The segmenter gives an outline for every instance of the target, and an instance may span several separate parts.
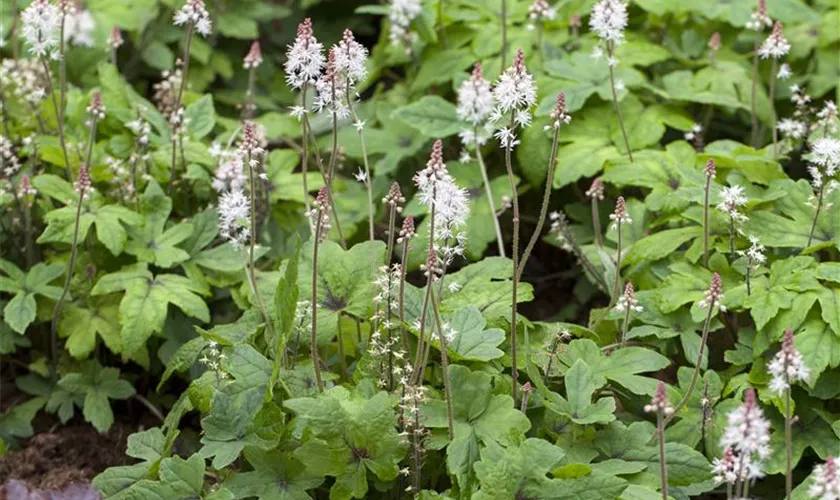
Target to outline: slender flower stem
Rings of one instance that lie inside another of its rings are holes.
[[[730,256],[733,260],[735,257],[735,222],[734,218],[730,216],[729,231],[729,236]]]
[[[618,298],[621,292],[621,272],[622,250],[622,223],[620,219],[616,221],[617,245],[617,251],[615,275],[613,290],[614,290],[614,297],[613,302]]]
[[[333,220],[339,239],[341,246],[346,249],[347,245],[342,233],[336,205],[334,199],[332,186],[335,174],[335,168],[338,152],[338,136],[337,115],[334,111],[332,114],[332,146],[330,160],[327,172],[321,172],[324,177],[324,182],[327,188],[327,192],[330,205],[333,215]],[[314,143],[316,138],[312,137]],[[312,132],[310,127],[310,133]]]
[[[777,124],[778,118],[775,109],[775,93],[777,70],[777,59],[773,56],[771,66],[771,71],[769,85],[769,100],[773,121],[772,129],[773,147],[773,156],[776,157],[778,153],[778,135]]]
[[[479,140],[475,140],[475,146],[476,156],[481,172],[489,207],[495,230],[499,254],[502,258],[506,256],[505,248],[499,220],[496,210],[495,203],[486,167],[480,149]],[[478,135],[478,127],[474,127],[474,131],[477,138]]]
[[[811,229],[809,233],[808,243],[806,247],[807,248],[811,246],[816,228],[818,223],[819,218],[821,209],[823,205],[824,200],[825,188],[821,186],[814,218]]]
[[[60,123],[63,123],[66,109],[66,56],[65,30],[66,26],[66,13],[64,7],[62,9],[59,38],[59,83],[60,105],[58,111],[58,119]]]
[[[421,311],[417,350],[415,354],[415,361],[413,373],[414,383],[422,383],[423,354],[426,321],[432,294],[433,279],[434,273],[432,269],[427,269],[428,274],[424,299]],[[429,255],[434,249],[436,205],[434,201],[430,204],[430,216],[429,214],[430,226],[428,251]],[[432,200],[436,200],[437,190],[435,185],[432,189]],[[405,266],[405,259],[402,264]]]
[[[40,59],[45,71],[46,78],[47,92],[50,94],[57,120],[57,129],[59,138],[59,142],[61,147],[65,164],[65,172],[68,181],[72,181],[69,158],[64,132],[64,128],[63,113],[55,95],[55,91],[52,84],[52,79],[50,70],[46,60],[42,57]]]
[[[337,343],[339,362],[342,380],[349,381],[349,374],[345,357],[343,331],[341,324],[341,314],[337,314]]]
[[[74,221],[74,226],[70,257],[68,263],[67,274],[61,294],[57,301],[52,315],[50,340],[52,361],[50,365],[50,373],[51,379],[54,385],[57,381],[58,348],[57,333],[58,321],[62,310],[63,304],[69,291],[75,267],[78,249],[78,240],[81,214],[83,202],[85,198],[87,185],[83,182],[79,182],[79,195],[77,208]],[[93,146],[95,142],[96,129],[98,120],[95,113],[91,115],[90,136],[85,164],[81,167],[85,169],[84,175],[88,175],[86,170],[90,164]]]
[[[264,302],[260,294],[256,277],[255,258],[255,252],[257,239],[256,182],[256,177],[254,173],[254,167],[251,166],[251,153],[249,152],[247,156],[246,167],[249,173],[250,195],[250,215],[251,219],[250,228],[248,263],[247,271],[253,294],[256,302],[264,319],[269,336],[273,339],[277,339],[272,320],[268,313]],[[278,351],[277,356],[279,356],[281,351]]]
[[[308,214],[311,209],[310,205],[307,175],[309,157],[308,142],[308,121],[304,110],[304,114],[301,118],[301,125],[302,149],[301,158],[302,174],[303,196],[305,209]],[[303,84],[301,93],[302,97],[302,106],[306,109],[306,99],[308,87],[308,84]]]
[[[631,308],[628,306],[626,309],[622,327],[621,339],[620,343],[620,347],[623,348],[626,346],[627,340],[627,335],[628,329],[630,322]]]
[[[613,101],[617,117],[623,137],[628,157],[631,163],[633,163],[633,159],[632,152],[622,116],[620,106],[618,101],[615,80],[615,74],[613,65],[608,63],[609,69],[611,93],[612,93]],[[609,60],[613,60],[614,46],[613,42],[609,41],[607,43],[607,49],[609,57]]]
[[[749,257],[747,257],[745,272],[745,279],[747,295],[750,296],[751,294],[751,273],[752,259]]]
[[[313,365],[317,387],[320,393],[324,391],[324,387],[320,370],[320,362],[317,341],[317,324],[318,288],[318,276],[317,272],[318,266],[318,253],[320,240],[320,236],[322,231],[322,219],[321,212],[323,208],[319,206],[313,244],[313,263],[311,304],[312,310],[310,346],[311,357]]]
[[[348,78],[346,85],[346,98],[348,107],[351,111],[354,122],[356,126],[362,152],[365,172],[365,186],[367,191],[368,201],[369,242],[371,242],[370,249],[370,256],[372,271],[375,275],[376,268],[373,244],[375,240],[375,228],[374,224],[375,212],[372,188],[372,179],[369,166],[369,161],[364,137],[363,128],[354,108],[350,93],[351,86]],[[441,0],[440,4],[444,3]]]
[[[432,297],[432,303],[435,320],[439,335],[441,356],[444,384],[444,390],[446,402],[448,430],[450,441],[454,439],[454,415],[451,390],[450,385],[449,371],[448,350],[446,336],[443,328],[438,305],[433,295]]]
[[[507,32],[507,0],[501,0],[501,29],[502,33],[501,50],[501,64],[500,68],[504,69],[506,66],[506,54],[508,49]]]
[[[669,423],[688,402],[696,386],[701,368],[704,351],[708,338],[713,312],[715,304],[712,300],[708,305],[708,311],[703,330],[700,344],[694,370],[690,384],[682,400],[674,407],[674,411],[664,419],[663,427]]]
[[[664,416],[662,411],[657,412],[657,430],[659,445],[659,452],[660,458],[659,462],[660,468],[660,488],[663,500],[668,500],[668,488],[667,469],[665,447],[665,433]]]
[[[175,113],[179,113],[187,81],[190,59],[191,39],[192,41],[194,27],[193,23],[188,23],[185,38],[185,45],[183,62],[184,68],[182,72],[182,76],[178,92],[176,96],[175,105],[173,109]],[[183,117],[180,117],[181,121],[177,127],[173,127],[173,137],[171,161],[171,169],[168,190],[169,197],[173,196],[174,185],[176,176],[176,144],[174,136],[178,134],[177,128],[184,127]],[[254,196],[254,192],[252,192],[252,197]],[[252,224],[255,222],[252,219]]]
[[[704,192],[703,217],[703,239],[704,261],[704,266],[708,268],[709,254],[709,236],[710,232],[709,211],[710,189],[711,188],[712,176],[708,175],[706,177],[706,182]]]
[[[595,243],[597,248],[603,248],[603,237],[600,222],[600,218],[598,201],[595,197],[591,197],[591,207],[593,226],[593,230],[595,234]]]
[[[756,32],[756,40],[754,44],[753,69],[752,74],[751,99],[751,120],[752,124],[751,135],[751,142],[754,147],[757,146],[758,134],[757,96],[758,79],[759,71],[759,59],[758,50],[760,42],[760,36],[761,32],[760,30]]]
[[[408,238],[406,238],[403,243],[400,264],[400,277],[398,297],[399,309],[399,322],[402,341],[406,352],[408,352],[408,341],[405,330],[405,291],[407,263],[407,258],[409,246]]]
[[[511,354],[512,376],[512,394],[514,407],[517,407],[518,378],[517,339],[517,324],[519,268],[519,245],[520,215],[516,182],[514,177],[511,158],[511,146],[509,143],[505,148],[505,161],[511,192],[511,196],[513,207],[513,233],[512,256],[513,267],[512,286],[511,331]],[[514,118],[511,114],[511,122],[510,129],[513,130]]]
[[[535,245],[539,239],[545,222],[547,217],[556,163],[556,157],[558,149],[559,127],[555,127],[554,132],[551,151],[547,168],[546,184],[544,194],[537,225],[525,249],[522,254],[517,271],[517,279],[521,280],[521,278],[530,255]]]
[[[549,351],[549,357],[544,370],[544,383],[547,384],[554,359],[558,351],[561,339],[559,335],[555,335],[554,339],[552,341],[551,347]]]
[[[244,106],[243,115],[244,119],[251,119],[255,108],[254,101],[254,97],[256,77],[256,67],[249,68],[248,85],[246,95],[246,102]]]
[[[791,500],[791,494],[793,485],[792,468],[792,420],[791,409],[792,403],[791,398],[790,377],[786,375],[788,386],[787,390],[785,392],[785,441],[786,463],[786,472],[785,476],[786,482],[786,500]]]

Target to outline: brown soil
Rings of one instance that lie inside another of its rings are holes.
[[[48,490],[61,489],[73,484],[87,484],[100,472],[111,466],[128,464],[131,459],[125,456],[126,438],[134,429],[128,426],[116,423],[107,434],[100,434],[88,426],[72,426],[59,428],[54,432],[40,433],[31,438],[22,450],[8,452],[4,457],[0,458],[0,486],[12,480],[20,480],[33,489]],[[0,490],[0,499],[4,496]]]

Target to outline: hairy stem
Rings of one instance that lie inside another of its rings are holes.
[[[511,191],[513,208],[513,234],[512,257],[513,266],[512,287],[511,328],[511,354],[512,376],[512,395],[515,408],[517,404],[518,380],[517,337],[518,290],[519,274],[518,270],[519,266],[519,237],[520,215],[516,182],[514,177],[511,159],[511,147],[509,143],[505,149],[505,162]],[[513,116],[511,116],[511,130],[513,127]]]
[[[785,443],[786,471],[785,475],[786,495],[786,500],[791,500],[791,494],[793,485],[792,468],[792,433],[791,396],[790,377],[786,375],[788,387],[785,393]]]
[[[369,240],[371,243],[370,248],[371,272],[375,274],[376,268],[373,244],[375,240],[374,227],[375,210],[373,200],[372,183],[372,179],[370,171],[365,139],[364,138],[363,128],[354,108],[350,93],[349,79],[346,87],[347,91],[346,93],[347,105],[351,111],[354,122],[356,126],[361,148],[363,158],[365,177],[365,186],[367,191],[368,203]],[[440,5],[444,2],[441,0]]]
[[[247,271],[253,294],[258,307],[265,322],[269,337],[278,341],[272,319],[269,315],[266,307],[259,290],[256,277],[255,258],[255,251],[257,239],[256,180],[254,169],[251,165],[251,155],[249,151],[247,158],[246,167],[249,173],[250,195],[250,215],[251,219],[250,228],[248,263]],[[280,356],[281,349],[275,355]],[[273,386],[269,390],[273,390]]]
[[[498,215],[496,213],[495,203],[486,167],[480,149],[479,141],[476,139],[475,144],[476,155],[483,181],[490,211],[494,226],[499,254],[502,258],[506,256],[505,248]],[[476,138],[478,134],[478,129],[476,126],[474,130]]]
[[[319,207],[317,217],[316,227],[314,236],[313,251],[312,295],[311,298],[312,314],[310,344],[310,349],[318,392],[323,392],[324,388],[320,370],[320,362],[317,343],[317,311],[318,299],[317,295],[318,279],[317,268],[318,270],[318,252],[322,227],[322,216],[321,212],[322,208]]]
[[[665,427],[664,423],[663,412],[659,411],[657,415],[657,430],[659,445],[659,452],[660,458],[659,462],[660,470],[660,487],[663,500],[668,500],[668,488],[667,469],[665,447]]]
[[[709,235],[710,231],[709,212],[710,188],[711,186],[712,176],[707,174],[704,192],[703,217],[703,239],[704,261],[704,266],[708,268],[709,254]]]
[[[69,291],[75,267],[78,249],[78,240],[81,214],[83,202],[86,194],[86,186],[79,182],[79,193],[78,204],[74,220],[73,238],[71,244],[71,251],[68,263],[67,274],[63,288],[54,308],[51,323],[50,338],[51,354],[52,358],[50,366],[50,375],[54,385],[57,381],[58,347],[57,334],[58,321],[62,310],[63,304]],[[85,164],[86,169],[90,164],[93,146],[95,139],[97,122],[97,118],[94,113],[91,118],[90,136]]]
[[[760,30],[756,32],[756,39],[754,45],[754,47],[751,93],[751,122],[752,126],[751,133],[751,143],[753,147],[757,147],[758,133],[757,99],[757,93],[759,69],[759,60],[758,51],[760,40],[760,35],[761,31]]]
[[[627,334],[630,322],[631,309],[629,304],[626,309],[622,327],[620,346],[622,348],[626,347],[627,339]]]
[[[341,324],[341,313],[337,317],[337,344],[339,361],[341,376],[343,381],[349,381],[349,374],[346,362],[345,355],[344,347],[343,330]]]
[[[621,286],[621,272],[622,250],[622,224],[620,219],[616,220],[617,244],[617,251],[615,275],[614,286],[613,285],[614,296],[611,303],[617,300],[621,292],[620,288]]]
[[[603,237],[601,229],[599,209],[598,202],[597,198],[593,196],[591,199],[591,208],[593,225],[593,229],[595,236],[595,243],[597,248],[603,247]]]
[[[701,368],[703,356],[709,333],[711,321],[713,316],[713,312],[715,305],[715,301],[711,301],[708,305],[708,311],[703,330],[700,344],[693,374],[688,389],[679,404],[674,407],[674,411],[664,419],[663,426],[666,426],[688,402],[696,386]]]
[[[615,80],[615,74],[613,65],[608,63],[609,69],[611,92],[616,113],[629,159],[632,164],[633,160],[632,152],[622,116],[620,106],[618,101]],[[607,48],[610,60],[613,58],[614,46],[612,42],[607,42]]]
[[[440,347],[446,404],[447,415],[448,433],[450,441],[454,439],[454,415],[451,390],[450,385],[449,371],[448,350],[446,336],[443,327],[437,302],[433,295],[432,303],[435,321],[439,333]]]
[[[777,58],[772,58],[770,79],[769,84],[769,101],[772,114],[773,124],[772,123],[773,154],[774,158],[778,155],[778,144],[777,115],[775,109],[775,93],[777,69]]]
[[[821,209],[823,205],[824,200],[825,188],[821,186],[814,218],[809,234],[808,243],[806,247],[807,248],[811,246],[820,215]]]
[[[52,79],[50,70],[46,60],[42,57],[40,59],[45,71],[45,80],[47,87],[47,93],[50,94],[57,120],[57,129],[61,148],[65,165],[65,174],[68,181],[72,181],[72,175],[70,167],[69,157],[64,132],[64,128],[63,113],[56,97],[52,83]]]
[[[551,152],[547,168],[546,184],[537,225],[531,237],[522,254],[517,271],[517,277],[520,281],[529,257],[534,247],[541,235],[542,229],[547,218],[552,186],[556,164],[556,157],[558,148],[559,128],[558,126],[554,130]]]
[[[188,23],[185,38],[185,46],[183,60],[184,67],[183,68],[182,77],[176,98],[174,109],[175,114],[179,112],[187,80],[190,61],[190,55],[191,43],[194,28],[193,23]],[[183,117],[181,117],[181,123],[176,127],[173,126],[173,139],[171,161],[171,167],[168,191],[168,196],[173,197],[174,185],[176,177],[176,145],[174,136],[178,134],[177,128],[183,127]],[[252,197],[255,195],[252,191]]]
[[[307,175],[309,157],[308,144],[308,121],[305,114],[301,117],[302,151],[301,155],[303,196],[305,209],[307,213],[311,210],[310,205]],[[306,108],[306,98],[308,86],[305,82],[302,87],[302,106]]]

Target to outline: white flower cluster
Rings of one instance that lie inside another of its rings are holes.
[[[833,178],[840,169],[840,140],[832,138],[823,137],[814,140],[809,144],[810,148],[810,154],[808,158],[810,163],[808,170],[812,177],[812,185],[815,191],[819,192],[824,189],[822,195],[824,199],[838,187],[838,181]],[[813,204],[814,200],[809,200],[809,203]]]
[[[325,185],[319,191],[311,210],[307,215],[310,221],[311,230],[314,238],[323,241],[326,237],[331,227],[330,222],[330,203],[329,194]]]
[[[366,47],[356,41],[351,30],[345,29],[342,39],[339,43],[331,48],[331,52],[335,53],[334,58],[335,70],[340,77],[348,80],[351,86],[359,82],[364,81],[368,73],[367,67],[368,51]]]
[[[799,381],[806,382],[810,376],[810,370],[805,364],[802,356],[796,348],[794,344],[794,338],[793,331],[789,329],[785,331],[781,349],[774,357],[768,365],[768,370],[772,376],[769,386],[771,390],[780,395],[790,388],[792,384]]]
[[[46,96],[45,85],[46,77],[43,71],[43,67],[36,59],[24,58],[16,60],[12,58],[4,58],[0,67],[0,86],[9,91],[7,97],[11,94],[33,105],[37,105]]]
[[[705,293],[705,298],[698,303],[698,307],[703,308],[714,308],[716,305],[722,311],[726,311],[726,307],[721,303],[724,298],[722,280],[719,274],[715,272],[710,283],[709,287]]]
[[[294,89],[301,89],[307,85],[314,85],[320,75],[325,63],[322,44],[317,41],[313,34],[311,19],[307,18],[297,27],[297,35],[292,45],[288,46],[286,54],[287,58],[284,66],[287,84]]]
[[[126,127],[136,136],[136,142],[142,146],[147,146],[149,142],[149,136],[151,132],[151,125],[149,122],[142,118],[142,115],[143,109],[138,110],[138,116],[135,120],[125,123]]]
[[[87,165],[80,165],[77,181],[74,184],[74,188],[77,193],[81,194],[83,201],[89,198],[90,191],[92,190],[92,182]]]
[[[173,23],[177,26],[186,25],[190,25],[194,26],[195,30],[204,37],[209,37],[212,33],[212,23],[204,2],[201,0],[187,0],[183,6],[174,15]]]
[[[228,191],[223,193],[219,201],[219,223],[220,233],[223,238],[231,242],[234,247],[238,248],[245,244],[249,240],[252,221],[250,215],[250,201],[242,189]]]
[[[336,119],[342,120],[350,116],[350,109],[346,99],[349,89],[347,80],[340,77],[337,71],[335,63],[335,52],[330,51],[325,72],[317,81],[315,85],[316,91],[316,96],[313,102],[313,106],[318,113],[328,113],[334,115]]]
[[[828,457],[824,464],[815,465],[813,472],[811,485],[808,490],[808,495],[811,499],[818,500],[840,500],[840,474],[838,474],[837,459],[833,457]]]
[[[392,45],[398,46],[404,45],[406,54],[410,54],[412,45],[416,35],[410,31],[410,24],[422,11],[422,7],[421,0],[391,0],[389,13],[388,17],[391,25],[389,36]]]
[[[209,341],[207,347],[207,349],[203,356],[199,359],[199,362],[215,373],[218,379],[225,379],[229,377],[229,374],[225,371],[221,365],[226,356],[219,346],[218,342],[214,341]]]
[[[692,141],[703,133],[703,125],[699,123],[694,123],[691,128],[691,129],[684,133],[684,139],[687,141]]]
[[[817,129],[822,128],[826,134],[836,134],[840,125],[837,120],[838,116],[838,106],[832,101],[825,101],[822,109],[816,114],[817,120],[815,126]]]
[[[745,402],[727,415],[727,426],[721,438],[721,447],[732,452],[728,461],[725,452],[723,462],[734,461],[735,467],[728,466],[720,475],[717,469],[721,464],[720,460],[715,462],[715,474],[722,477],[727,482],[733,483],[737,480],[745,481],[763,477],[762,462],[770,456],[769,438],[770,422],[764,417],[763,412],[757,403],[754,390],[750,388],[745,391]]]
[[[758,50],[759,56],[763,59],[769,58],[780,59],[789,53],[791,46],[789,42],[784,38],[783,33],[782,25],[780,22],[776,22],[770,35],[764,42]]]
[[[458,230],[464,226],[469,215],[469,196],[467,190],[458,187],[454,179],[449,173],[443,160],[442,142],[438,139],[434,145],[427,166],[416,173],[414,177],[414,182],[418,189],[420,202],[431,210],[434,205],[435,219],[435,239],[446,239],[455,237]]]
[[[788,63],[784,63],[780,65],[780,66],[776,76],[778,79],[783,80],[789,79],[793,75],[790,67]]]
[[[101,120],[105,118],[105,107],[102,103],[101,94],[98,92],[94,92],[91,99],[91,104],[86,108],[86,112],[90,115],[97,120]]]
[[[496,104],[490,120],[496,123],[509,120],[509,124],[498,129],[495,135],[500,141],[502,148],[512,148],[519,144],[515,132],[517,127],[527,127],[531,122],[530,108],[536,103],[537,89],[533,76],[526,70],[523,51],[518,49],[513,64],[501,74],[493,89],[493,97]]]
[[[627,212],[625,199],[621,195],[617,199],[615,209],[613,213],[609,215],[609,219],[612,221],[611,228],[618,231],[620,225],[632,225],[632,219]]]
[[[619,298],[614,309],[617,312],[641,312],[645,309],[638,303],[632,283],[628,282],[625,286],[625,291]]]
[[[60,29],[62,14],[58,6],[47,0],[33,0],[24,10],[21,14],[22,30],[21,34],[29,46],[29,53],[38,57],[58,57],[57,48],[59,44]]]
[[[374,285],[379,293],[374,297],[375,311],[371,319],[371,323],[374,327],[368,347],[371,357],[378,365],[378,386],[387,387],[391,376],[400,379],[411,374],[413,366],[409,361],[406,353],[401,347],[398,335],[394,334],[393,330],[398,324],[390,319],[398,309],[398,292],[402,269],[400,263],[389,266],[380,266]]]
[[[528,10],[529,24],[527,25],[527,29],[534,30],[537,23],[547,20],[554,20],[556,17],[556,9],[549,4],[547,0],[534,0],[534,3],[530,6]]]
[[[470,126],[463,129],[459,135],[465,147],[471,147],[476,144],[483,145],[487,140],[486,132],[489,127],[489,120],[494,108],[494,100],[489,81],[484,78],[481,64],[476,62],[471,77],[463,82],[457,90],[457,116],[462,121],[467,122]]]
[[[600,177],[596,177],[593,181],[589,189],[584,193],[587,197],[593,200],[600,201],[604,201],[604,187],[603,182]]]
[[[652,413],[659,413],[665,416],[670,415],[674,412],[674,408],[671,405],[668,399],[666,389],[664,382],[660,381],[657,387],[655,395],[651,398],[651,403],[644,407],[645,412]]]
[[[251,46],[248,52],[243,60],[243,68],[250,70],[258,68],[262,64],[263,60],[259,41],[254,41]]]
[[[72,9],[65,17],[64,34],[65,41],[76,46],[90,47],[94,47],[94,32],[96,23],[90,11],[79,6]]]
[[[210,152],[213,157],[217,159],[217,166],[212,183],[212,187],[218,192],[242,190],[245,184],[246,178],[242,158],[237,151],[233,151],[228,149],[222,149],[218,143],[214,143],[210,148]]]
[[[600,0],[592,9],[589,22],[590,28],[602,40],[616,44],[620,44],[624,42],[624,31],[628,24],[627,4],[620,0]]]
[[[784,118],[777,123],[777,130],[781,133],[783,137],[795,140],[804,138],[808,135],[809,129],[808,125],[806,122],[789,118]]]
[[[715,207],[720,211],[729,216],[734,222],[744,222],[748,220],[747,216],[738,211],[740,208],[746,205],[748,199],[745,195],[744,187],[737,185],[732,186],[723,188],[721,192],[721,202]]]
[[[107,39],[107,45],[111,48],[115,50],[122,46],[124,44],[124,40],[121,31],[118,26],[114,25]]]
[[[745,251],[737,251],[738,254],[746,257],[748,261],[748,265],[754,268],[764,264],[766,261],[765,246],[760,244],[760,240],[751,234],[748,238],[750,242],[750,247]]]
[[[758,32],[762,31],[765,27],[769,27],[773,24],[772,20],[767,13],[766,0],[758,0],[757,9],[751,13],[751,19],[744,25],[748,29],[753,30]]]
[[[0,134],[0,171],[2,171],[4,177],[10,178],[20,170],[20,161],[16,153],[13,148],[13,144],[10,139]]]

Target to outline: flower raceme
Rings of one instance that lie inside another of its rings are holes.
[[[748,388],[745,392],[744,403],[738,408],[729,413],[727,417],[727,426],[721,438],[721,445],[725,450],[730,449],[736,465],[732,478],[743,481],[763,477],[762,462],[770,456],[770,422],[764,417],[763,412],[757,403],[754,389]],[[715,468],[720,464],[716,461]]]
[[[356,83],[364,81],[368,73],[367,69],[368,51],[364,46],[356,41],[351,30],[345,29],[342,39],[339,43],[331,48],[331,53],[335,52],[334,59],[335,71],[342,78],[346,79],[351,86]]]
[[[840,500],[840,474],[838,474],[838,466],[836,457],[828,457],[824,464],[820,464],[814,467],[812,483],[808,490],[808,497],[815,500]]]
[[[261,47],[259,41],[254,41],[251,46],[249,51],[245,57],[243,61],[243,65],[244,69],[256,69],[262,64],[263,60],[261,51]]]
[[[314,85],[320,75],[325,63],[325,58],[323,52],[323,45],[319,43],[313,34],[311,19],[307,18],[297,27],[297,36],[292,44],[288,47],[286,52],[287,60],[284,66],[287,84],[294,89],[301,89],[306,85]]]
[[[788,54],[791,47],[789,42],[784,38],[782,25],[780,22],[776,22],[770,35],[764,42],[759,49],[759,56],[763,59],[771,58],[775,59],[779,59]]]
[[[527,71],[524,59],[524,51],[518,49],[512,65],[503,72],[492,90],[495,103],[495,107],[490,120],[497,123],[510,117],[510,122],[508,126],[502,126],[495,134],[504,148],[512,148],[520,142],[516,139],[515,131],[517,127],[528,127],[531,122],[530,108],[536,103],[537,89],[533,76]]]
[[[773,359],[768,365],[768,370],[773,377],[768,386],[776,393],[780,394],[789,389],[792,383],[799,381],[806,382],[810,376],[810,371],[805,364],[802,356],[796,348],[794,344],[794,340],[793,331],[789,329],[785,331],[781,350],[775,355]]]
[[[600,39],[617,44],[623,43],[624,39],[624,31],[628,23],[627,4],[619,0],[601,0],[593,6],[589,22],[591,31],[592,29]]]
[[[58,6],[47,0],[35,0],[25,8],[21,15],[22,29],[22,36],[29,46],[29,52],[36,57],[44,57],[48,56],[57,57],[57,51],[55,51],[59,44],[60,28],[62,14]]]
[[[438,139],[434,144],[430,158],[425,168],[417,172],[414,177],[414,182],[418,189],[420,202],[430,209],[435,206],[436,239],[444,239],[454,236],[456,231],[465,224],[469,213],[469,197],[467,191],[458,187],[454,179],[449,173],[443,160],[442,142]]]
[[[458,89],[457,94],[457,114],[459,119],[475,127],[483,126],[487,122],[494,110],[494,99],[490,84],[491,83],[484,78],[481,63],[476,63],[470,78],[464,81]],[[471,144],[474,140],[469,140],[462,135],[462,142]],[[465,130],[462,134],[473,133],[472,130]]]
[[[206,38],[212,34],[212,22],[203,0],[187,0],[183,6],[174,15],[173,23],[177,26],[188,25],[192,25],[199,34]]]
[[[231,242],[235,248],[239,248],[249,240],[251,222],[250,213],[250,203],[248,198],[242,189],[236,189],[222,193],[219,202],[219,223],[220,233],[223,238]]]

